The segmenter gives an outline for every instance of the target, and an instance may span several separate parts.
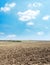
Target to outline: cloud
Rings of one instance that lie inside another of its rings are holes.
[[[27,10],[23,12],[19,12],[17,13],[19,17],[19,20],[24,21],[28,21],[33,19],[37,19],[35,18],[39,15],[40,11],[41,10],[34,10],[36,11],[32,10]]]
[[[33,26],[35,24],[32,22],[28,22],[27,25],[29,26]]]
[[[8,7],[1,7],[1,11],[5,12],[10,11],[10,8]]]
[[[16,3],[13,2],[9,4],[5,4],[5,6],[12,8],[16,6]]]
[[[12,35],[7,35],[6,38],[8,40],[13,40],[17,38],[18,37],[14,34],[10,34]]]
[[[44,20],[49,20],[50,19],[50,15],[47,15],[42,18]]]
[[[32,7],[30,8],[34,7],[37,8],[42,6],[42,3],[38,2],[33,2],[35,3],[30,3],[29,2],[28,7]]]
[[[36,3],[33,3],[33,7],[38,7],[42,6],[42,3],[38,2],[34,2]]]
[[[44,32],[42,31],[38,32],[37,31],[37,35],[44,35]]]
[[[13,3],[13,2],[9,4],[7,3],[6,2],[5,6],[0,8],[0,11],[7,12],[11,10],[11,8],[15,7],[16,3]]]
[[[6,33],[0,32],[0,35],[2,35]]]

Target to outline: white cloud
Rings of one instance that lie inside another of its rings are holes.
[[[8,7],[1,7],[1,11],[8,12],[6,11],[10,11],[10,8]]]
[[[0,31],[0,35],[3,35],[5,33],[1,32]]]
[[[0,11],[7,12],[11,10],[11,8],[15,7],[16,3],[9,3],[11,4],[6,3],[5,6],[0,8]]]
[[[50,15],[47,15],[42,18],[44,20],[49,20],[50,19]]]
[[[37,19],[36,18],[40,12],[40,10],[34,10],[36,11],[32,10],[27,10],[23,12],[19,12],[17,13],[19,16],[19,20],[24,21],[28,21],[33,19]]]
[[[44,35],[44,32],[42,31],[38,32],[37,31],[37,35]]]
[[[8,40],[13,40],[17,38],[18,37],[14,34],[10,34],[12,35],[7,35],[6,38]]]
[[[33,7],[37,8],[42,6],[42,3],[38,2],[33,2],[35,3],[30,3],[29,2],[28,7],[32,8]]]
[[[38,7],[42,6],[42,3],[38,2],[34,2],[36,3],[33,3],[33,7]]]
[[[28,22],[27,25],[29,26],[33,26],[35,24],[32,22]]]
[[[13,2],[9,4],[7,3],[6,2],[5,6],[8,7],[12,8],[16,6],[16,3]]]

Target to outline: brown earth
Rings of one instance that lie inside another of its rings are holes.
[[[0,65],[50,65],[50,42],[48,41],[29,41],[15,42],[11,42],[13,41],[9,42],[5,41],[0,41]]]

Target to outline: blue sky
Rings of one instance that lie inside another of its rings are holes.
[[[0,0],[0,40],[50,40],[50,0]]]

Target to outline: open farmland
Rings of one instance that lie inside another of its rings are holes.
[[[50,41],[0,41],[0,65],[50,65]]]

